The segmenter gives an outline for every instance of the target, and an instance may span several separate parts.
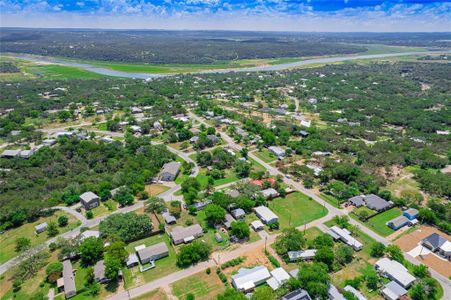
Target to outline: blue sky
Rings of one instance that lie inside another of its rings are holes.
[[[70,0],[63,1],[55,0],[0,0],[0,26],[55,27],[127,28],[191,29],[275,30],[300,31],[451,31],[451,1],[423,0],[249,0]]]

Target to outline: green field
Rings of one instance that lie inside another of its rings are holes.
[[[369,49],[365,52],[359,53],[356,55],[372,55],[377,54],[392,53],[413,52],[427,52],[427,50],[423,48],[417,47],[392,46],[380,44],[361,44],[358,46],[363,46]]]
[[[275,161],[277,158],[275,155],[270,152],[269,151],[269,150],[264,148],[262,151],[256,151],[251,153],[253,154],[260,159],[265,162],[268,163]]]
[[[402,214],[402,211],[398,208],[393,208],[391,209],[386,211],[372,218],[371,218],[365,223],[364,224],[375,232],[384,237],[389,235],[393,233],[395,231],[386,225],[386,223]]]
[[[328,210],[315,201],[309,199],[306,195],[296,192],[288,195],[284,198],[279,197],[269,202],[269,207],[279,218],[280,228],[297,227],[327,215]]]
[[[195,299],[206,299],[204,300],[214,299],[218,294],[223,292],[225,288],[224,284],[219,280],[219,278],[213,270],[210,274],[206,274],[206,272],[201,272],[189,277],[183,279],[176,282],[171,285],[172,292],[177,298],[181,300],[185,300],[187,294],[193,294],[195,297]]]

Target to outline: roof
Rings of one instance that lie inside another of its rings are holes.
[[[137,251],[137,253],[141,261],[151,258],[151,257],[160,255],[168,252],[169,251],[167,246],[165,242],[161,242],[161,243],[156,244]]]
[[[245,211],[243,209],[239,208],[235,209],[231,211],[232,216],[236,217],[234,218],[238,218],[244,216],[245,216]]]
[[[274,197],[278,196],[279,194],[276,190],[272,188],[267,188],[269,189],[265,189],[261,191],[261,192],[265,198]]]
[[[408,270],[400,263],[396,261],[387,258],[383,258],[376,262],[376,267],[383,272],[388,275],[391,279],[395,280],[400,284],[405,287],[409,286],[416,278],[408,272]]]
[[[164,218],[166,223],[170,224],[171,223],[176,222],[176,218],[168,212],[163,212],[162,215],[163,219]]]
[[[364,199],[362,196],[355,196],[351,198],[350,197],[348,201],[355,205],[356,206],[361,206],[365,204]]]
[[[355,249],[361,248],[363,246],[360,242],[350,235],[349,231],[348,231],[345,229],[340,228],[336,226],[332,226],[328,232],[328,233],[334,237],[334,236],[331,232],[335,234],[341,238],[344,242]]]
[[[8,157],[15,157],[19,155],[21,151],[22,150],[7,150],[3,151],[3,152],[1,156]]]
[[[232,216],[233,215],[227,214],[226,213],[225,218],[224,224],[228,229],[231,226],[232,222],[236,221],[235,220]]]
[[[72,265],[70,261],[71,260],[64,260],[63,263],[63,272],[64,286],[64,290],[65,294],[73,293],[76,292],[76,289],[74,277]]]
[[[447,239],[443,237],[436,233],[434,233],[430,235],[422,240],[424,242],[430,243],[432,247],[437,248],[441,247],[447,240]]]
[[[80,235],[82,240],[83,240],[89,237],[94,237],[98,238],[100,236],[100,232],[99,231],[91,230],[87,230],[83,232]]]
[[[302,289],[297,289],[287,294],[280,299],[283,300],[311,300],[311,298],[308,293],[308,292]]]
[[[101,280],[105,278],[105,267],[104,260],[100,260],[102,261],[98,261],[95,265],[94,268],[93,272],[94,271],[95,278]]]
[[[382,293],[388,296],[388,298],[393,299],[397,299],[402,296],[406,294],[407,294],[407,290],[405,289],[397,283],[393,281],[392,281],[387,284],[386,284],[384,290],[383,288]]]
[[[416,209],[414,208],[410,208],[406,210],[403,213],[407,214],[411,216],[414,216],[418,214],[420,212]]]
[[[260,206],[255,208],[256,213],[264,220],[267,221],[274,219],[278,219],[278,216],[269,209],[268,207],[264,206]]]
[[[367,300],[367,298],[363,296],[360,292],[353,287],[349,285],[348,285],[344,287],[344,290],[350,292],[360,300]]]
[[[282,268],[280,267],[271,271],[270,273],[274,279],[275,278],[281,284],[290,279],[290,275]]]
[[[440,246],[440,249],[445,252],[447,252],[445,253],[451,252],[451,243],[450,241],[446,241],[443,245]]]
[[[248,287],[252,288],[257,283],[269,279],[271,276],[266,266],[259,266],[252,268],[240,268],[237,274],[232,276],[232,281],[237,289],[243,289],[248,290]]]
[[[136,254],[134,253],[131,254],[127,257],[126,262],[127,265],[138,264],[138,258]]]
[[[239,196],[240,194],[238,190],[234,189],[232,190],[228,190],[224,193],[232,197],[233,198],[235,198]]]
[[[289,257],[290,260],[296,260],[302,258],[302,259],[306,259],[311,258],[315,256],[317,250],[315,249],[307,249],[309,250],[301,251],[303,250],[295,251],[290,251],[287,253]]]
[[[267,149],[272,152],[276,155],[279,156],[284,156],[286,151],[281,148],[276,146],[271,146]]]
[[[175,241],[182,240],[188,237],[195,236],[201,234],[203,234],[203,230],[201,226],[198,224],[194,224],[194,225],[187,227],[176,227],[170,234],[173,240]]]
[[[295,269],[294,269],[290,271],[289,272],[290,276],[294,277],[292,278],[297,278],[299,271],[299,269],[297,268]]]
[[[200,209],[208,205],[209,204],[213,202],[210,200],[205,200],[207,201],[197,202],[192,204],[192,206],[196,208],[196,209]]]
[[[80,194],[80,199],[83,201],[88,203],[94,200],[97,200],[98,198],[98,196],[94,193],[90,191],[89,191],[87,192],[86,192],[81,195]]]
[[[264,227],[264,225],[260,220],[256,220],[252,222],[251,221],[251,226],[256,229],[263,227]]]
[[[405,225],[409,222],[409,220],[406,216],[402,215],[395,218],[388,222],[388,224],[391,224],[395,227],[399,227]]]
[[[170,162],[165,164],[164,164],[163,168],[161,172],[164,173],[168,173],[176,176],[179,171],[181,165],[180,162]]]
[[[390,206],[390,203],[387,201],[378,196],[373,194],[368,194],[370,195],[366,195],[364,200],[369,208],[377,210],[381,210],[386,208]]]
[[[45,221],[44,223],[41,223],[35,226],[35,230],[37,231],[41,229],[44,229],[48,227],[48,225]]]
[[[330,299],[335,300],[346,300],[346,299],[338,290],[334,285],[330,284],[328,291],[328,293],[330,297]]]
[[[263,178],[265,179],[256,180],[258,179],[252,180],[251,179],[250,183],[258,186],[263,187],[263,183],[267,181],[268,182],[269,182],[272,187],[275,183],[276,182],[274,178]]]

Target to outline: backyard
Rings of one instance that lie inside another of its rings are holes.
[[[364,224],[371,229],[380,235],[385,237],[393,233],[395,231],[386,225],[386,223],[395,218],[399,216],[401,216],[402,212],[399,208],[393,208],[391,209],[386,211],[376,216],[371,218],[366,222]]]
[[[278,158],[273,154],[269,151],[270,150],[264,148],[262,151],[258,151],[258,150],[251,153],[253,154],[260,159],[267,163],[269,163],[274,161]]]

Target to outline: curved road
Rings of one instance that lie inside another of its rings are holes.
[[[200,71],[191,73],[192,74],[208,74],[217,73],[242,72],[279,71],[309,65],[315,64],[332,63],[344,61],[367,59],[386,58],[403,56],[424,55],[442,53],[451,53],[451,50],[445,51],[406,52],[368,55],[354,55],[316,58],[303,60],[295,62],[282,64],[265,66],[233,69],[221,69]],[[60,65],[79,68],[102,75],[118,77],[133,78],[144,79],[164,77],[176,75],[177,74],[145,73],[135,73],[119,71],[84,63],[79,63],[67,60],[57,58],[37,56],[24,54],[9,54],[9,56],[29,61],[54,63]]]

